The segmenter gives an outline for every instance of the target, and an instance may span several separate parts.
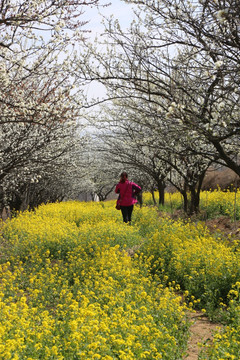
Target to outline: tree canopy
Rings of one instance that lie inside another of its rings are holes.
[[[151,189],[158,188],[161,194],[160,201],[164,203],[164,190],[166,183],[172,183],[185,197],[188,190],[191,194],[191,204],[184,205],[192,211],[198,211],[200,189],[206,171],[212,163],[227,166],[240,176],[239,150],[240,140],[240,86],[240,51],[239,29],[240,5],[238,0],[139,0],[124,0],[135,7],[135,19],[128,29],[122,29],[117,18],[105,19],[105,33],[94,42],[87,41],[81,18],[85,6],[97,6],[99,1],[34,1],[6,2],[2,0],[0,25],[1,33],[0,50],[0,129],[2,163],[0,171],[2,203],[13,195],[13,190],[24,194],[31,184],[50,183],[52,177],[59,190],[59,198],[71,188],[69,193],[76,194],[74,185],[70,187],[64,173],[70,174],[71,182],[84,174],[83,189],[98,193],[102,200],[113,187],[121,168],[129,168],[140,180],[144,174]],[[84,85],[97,81],[104,85],[106,92],[105,99],[88,99],[84,94]],[[83,114],[82,108],[89,109],[89,114]],[[90,134],[86,144],[87,128]],[[78,176],[76,168],[81,169]]]

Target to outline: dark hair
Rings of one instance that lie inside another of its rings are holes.
[[[127,171],[126,173],[125,171],[121,173],[120,177],[123,178],[125,175],[127,179],[128,177]]]

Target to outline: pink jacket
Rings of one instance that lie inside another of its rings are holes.
[[[116,186],[115,191],[115,193],[119,193],[119,196],[117,202],[120,203],[121,206],[130,206],[136,203],[137,203],[136,197],[135,196],[141,191],[141,187],[133,182],[131,182],[128,180],[127,179],[125,183],[123,183],[119,182]]]

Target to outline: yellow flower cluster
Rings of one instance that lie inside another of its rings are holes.
[[[137,262],[128,255],[127,248],[142,244],[143,239],[139,225],[129,226],[123,223],[112,203],[100,204],[71,202],[40,206],[36,211],[20,214],[3,226],[3,254],[4,260],[0,268],[0,359],[26,359],[30,360],[49,359],[101,359],[105,360],[118,359],[126,360],[137,359],[170,359],[180,358],[186,345],[188,324],[185,314],[185,306],[174,292],[158,283],[153,282],[149,275],[149,263],[142,263],[136,256]],[[135,218],[140,220],[150,213],[148,208],[142,210],[135,208]]]
[[[240,219],[240,188],[233,192],[229,190],[225,191],[221,191],[217,189],[213,191],[200,191],[200,210],[205,212],[205,217],[209,218],[222,215],[231,217],[233,219]],[[171,210],[176,209],[183,209],[183,196],[178,192],[173,193],[165,193],[165,205],[163,209]],[[152,195],[149,193],[144,193],[143,196],[144,203],[149,205],[153,204]],[[158,203],[159,197],[158,192],[155,192],[155,198]],[[190,201],[190,194],[187,195]]]
[[[240,287],[239,244],[236,240],[233,245],[210,234],[203,223],[194,224],[186,221],[173,221],[167,217],[160,217],[155,208],[147,207],[135,207],[133,215],[133,227],[122,222],[121,213],[115,210],[113,201],[102,203],[82,203],[75,201],[43,205],[34,211],[21,213],[3,225],[1,243],[0,288],[0,360],[79,359],[123,360],[144,359],[183,359],[187,340],[189,323],[183,298],[187,299],[190,307],[204,307],[208,314],[219,306],[224,308],[223,313],[228,326],[216,334],[211,345],[207,345],[198,359],[238,359],[240,351],[240,303],[239,299]],[[218,208],[228,209],[227,200],[233,201],[232,194],[214,192],[208,194],[206,206],[214,207],[214,195]],[[168,194],[165,199],[178,207],[182,199],[179,194]],[[239,205],[238,192],[235,196],[236,210]],[[178,296],[180,290],[183,296]]]
[[[240,267],[239,265],[240,255],[239,251],[232,247],[226,242],[218,240],[209,233],[204,224],[200,223],[196,224],[185,222],[181,220],[174,222],[167,218],[161,218],[158,225],[155,230],[145,243],[141,250],[144,257],[151,260],[151,272],[168,281],[176,281],[184,289],[188,290],[191,295],[198,299],[201,299],[201,304],[210,308],[218,307],[220,298],[227,302],[227,295],[230,290],[232,285],[240,278]]]
[[[229,325],[224,327],[223,329],[219,329],[219,332],[216,333],[211,344],[206,344],[203,349],[201,353],[200,359],[212,359],[210,360],[218,359],[227,360],[229,359],[238,360],[240,355],[240,283],[238,280],[232,287],[228,294],[229,302],[229,306],[224,308],[224,315]]]
[[[186,289],[184,296],[190,300],[189,305],[205,307],[210,316],[215,310],[228,325],[216,333],[212,343],[206,345],[198,359],[225,359],[240,359],[240,302],[239,298],[240,288],[240,266],[239,239],[231,242],[227,239],[217,238],[209,233],[203,223],[193,224],[181,221],[174,222],[167,218],[161,220],[155,231],[141,249],[143,257],[151,261],[151,274],[157,274],[167,284],[173,280],[180,284],[182,290]],[[240,191],[234,192],[224,192],[217,190],[213,192],[201,192],[201,206],[210,215],[226,215],[236,219],[240,219]],[[171,194],[169,198],[177,207],[180,203],[180,194]],[[168,196],[166,196],[167,205],[169,200]]]
[[[183,206],[183,200],[182,196],[179,192],[176,192],[172,193],[165,193],[164,200],[164,201],[166,208],[174,208],[172,209],[182,208]],[[153,205],[153,203],[152,194],[148,192],[144,193],[143,194],[143,203],[149,205]],[[156,190],[156,192],[154,192],[154,195],[156,203],[158,204],[159,198],[159,194]]]
[[[201,197],[200,195],[201,200],[200,204],[202,209],[206,211],[208,216],[211,216],[215,214],[223,215],[231,217],[233,219],[240,219],[240,189],[234,192],[229,191],[221,191],[217,189],[213,191],[207,191],[201,192]]]

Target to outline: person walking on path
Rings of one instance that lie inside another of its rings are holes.
[[[133,210],[134,204],[137,203],[136,196],[142,190],[140,186],[128,180],[128,175],[126,172],[122,172],[120,176],[120,180],[115,189],[115,193],[119,194],[118,201],[117,199],[117,204],[120,205],[121,213],[122,211],[123,222],[131,224],[131,218]]]

